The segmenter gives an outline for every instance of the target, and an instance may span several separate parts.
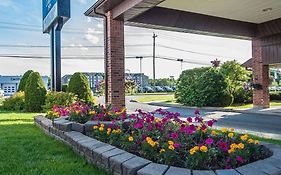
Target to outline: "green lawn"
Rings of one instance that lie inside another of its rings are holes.
[[[139,102],[153,102],[155,101],[168,102],[166,103],[174,101],[174,94],[168,94],[170,95],[164,94],[165,95],[161,94],[157,94],[159,95],[145,95],[136,99]]]
[[[238,105],[233,105],[225,108],[230,109],[244,109],[253,108],[253,104],[246,104],[240,105],[242,104],[236,104]],[[274,107],[281,106],[281,102],[279,101],[273,101],[271,102],[270,103],[270,107]]]
[[[0,174],[11,175],[39,175],[37,174],[46,175],[61,175],[65,174],[70,175],[104,175],[109,174],[104,171],[97,168],[89,164],[81,157],[77,155],[67,146],[61,142],[54,139],[48,136],[36,126],[34,125],[33,118],[35,114],[27,113],[12,113],[0,111]]]

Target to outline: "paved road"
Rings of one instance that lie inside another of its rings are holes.
[[[202,114],[206,120],[213,118],[218,120],[214,127],[232,127],[237,129],[238,131],[251,133],[257,135],[270,138],[281,139],[281,117],[276,115],[268,116],[256,114],[245,114],[229,112],[211,111],[201,111],[201,115]],[[147,111],[152,111],[157,109],[160,107],[146,104],[131,102],[130,101],[137,98],[136,96],[127,96],[126,99],[126,106],[129,111],[134,111],[137,109],[141,109]],[[192,116],[194,112],[193,110],[183,108],[171,107],[164,107],[162,108],[172,112],[179,112],[183,117]],[[97,100],[102,103],[104,100],[102,97]]]

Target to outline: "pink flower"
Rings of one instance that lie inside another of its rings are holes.
[[[207,138],[209,139],[206,139],[205,143],[208,145],[211,145],[213,143],[213,139],[211,138]]]
[[[220,140],[218,144],[218,147],[223,150],[225,151],[229,150],[228,149],[227,143],[221,140]]]
[[[136,129],[140,129],[143,128],[144,124],[143,126],[143,122],[144,121],[140,120],[135,124],[134,125],[135,130]]]
[[[190,124],[192,121],[193,121],[191,117],[188,117],[187,120]]]
[[[175,143],[172,145],[176,148],[179,148],[181,145],[177,143]]]
[[[207,123],[208,126],[211,127],[213,126],[214,122],[211,120],[210,119]]]
[[[236,156],[237,163],[238,162],[242,164],[244,161],[242,157],[240,156]]]
[[[173,139],[177,139],[178,138],[178,134],[174,132],[171,134],[171,138]]]
[[[200,110],[198,109],[197,108],[194,112],[195,115],[199,115],[200,114]]]

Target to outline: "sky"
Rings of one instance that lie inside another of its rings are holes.
[[[133,57],[143,56],[142,67],[142,72],[152,78],[153,67],[152,66],[152,54],[153,32],[157,35],[156,42],[156,61],[156,78],[167,78],[171,76],[178,77],[183,70],[205,66],[211,66],[210,62],[216,58],[222,62],[229,60],[236,60],[242,64],[251,57],[251,41],[192,34],[141,28],[125,26],[125,72],[137,73],[140,72],[140,60]],[[50,35],[42,33],[42,4],[41,0],[0,0],[0,75],[21,75],[26,71],[30,69],[37,71],[43,75],[50,75],[50,47],[49,49]],[[69,74],[76,72],[104,72],[103,47],[103,24],[102,19],[91,18],[84,16],[84,13],[96,0],[71,0],[71,18],[64,26],[62,32],[62,75]],[[8,55],[33,57],[31,58],[18,58],[4,57]],[[166,58],[174,60],[181,59],[185,60],[183,64],[177,61],[166,60],[161,58]]]

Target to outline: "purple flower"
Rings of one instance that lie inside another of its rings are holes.
[[[211,138],[207,138],[209,139],[206,139],[205,143],[208,145],[211,145],[213,143],[213,139]]]
[[[190,124],[192,121],[193,121],[191,117],[188,117],[187,120]]]
[[[143,128],[144,124],[143,126],[143,121],[141,120],[137,120],[139,121],[135,124],[134,125],[135,130],[136,129],[140,129]]]
[[[200,115],[200,110],[198,109],[197,108],[194,112],[195,115]]]
[[[177,139],[178,138],[178,134],[174,132],[171,134],[171,138],[173,139]]]
[[[173,144],[174,148],[179,148],[181,145],[177,143],[175,143]]]
[[[221,140],[220,140],[218,144],[218,147],[223,150],[226,151],[228,151],[228,148],[227,143]]]
[[[236,156],[237,163],[238,162],[242,164],[244,161],[242,157],[240,156]]]

